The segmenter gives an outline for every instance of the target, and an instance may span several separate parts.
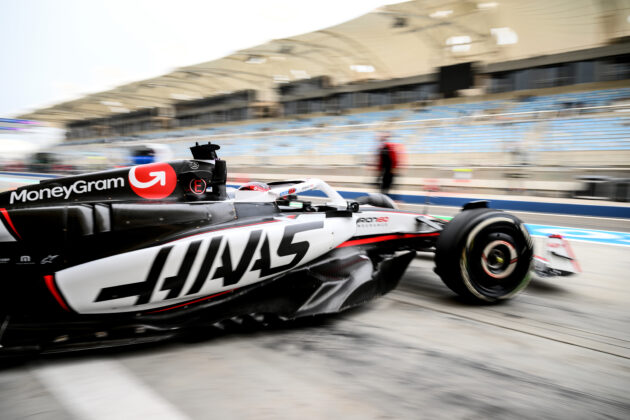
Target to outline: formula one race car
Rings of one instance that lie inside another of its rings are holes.
[[[226,163],[216,156],[217,144],[192,146],[193,160],[151,164],[43,181],[0,194],[0,352],[51,352],[164,340],[189,329],[230,322],[265,322],[270,318],[283,320],[340,312],[384,294],[395,287],[417,251],[435,251],[436,271],[450,289],[472,302],[494,302],[511,297],[528,284],[533,255],[533,243],[521,220],[510,214],[486,208],[483,202],[470,203],[451,222],[418,213],[399,211],[387,196],[371,195],[349,202],[327,184],[315,179],[268,183],[247,183],[229,194],[226,184]],[[572,269],[555,269],[544,258],[536,262],[544,275],[568,274]],[[304,194],[319,192],[324,199],[319,206],[304,200]]]

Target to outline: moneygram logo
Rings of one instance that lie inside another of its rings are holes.
[[[129,182],[132,189],[138,196],[147,199],[160,199],[169,196],[173,191],[177,183],[177,178],[175,172],[171,166],[165,163],[155,163],[133,167],[129,170]]]
[[[24,189],[11,192],[10,199],[10,204],[17,202],[23,203],[49,199],[55,199],[59,198],[67,200],[72,196],[124,187],[125,182],[123,177],[88,181],[84,180],[78,180],[69,185],[63,185],[38,189]]]

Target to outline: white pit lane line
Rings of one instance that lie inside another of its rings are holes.
[[[117,419],[188,420],[186,416],[144,384],[119,363],[113,361],[91,360],[83,362],[75,362],[53,363],[33,368],[32,372],[54,397],[71,413],[78,419],[101,420]]]

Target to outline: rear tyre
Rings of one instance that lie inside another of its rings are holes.
[[[478,208],[464,211],[447,224],[436,243],[435,270],[448,287],[468,301],[479,303],[490,303],[510,298],[528,285],[530,278],[529,273],[533,255],[533,242],[521,220],[511,214],[486,208]]]

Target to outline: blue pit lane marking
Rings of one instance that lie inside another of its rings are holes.
[[[619,232],[576,228],[564,227],[560,227],[544,225],[526,224],[528,230],[532,236],[547,236],[551,234],[559,234],[570,241],[581,241],[593,243],[598,243],[614,245],[630,246],[630,232]]]

